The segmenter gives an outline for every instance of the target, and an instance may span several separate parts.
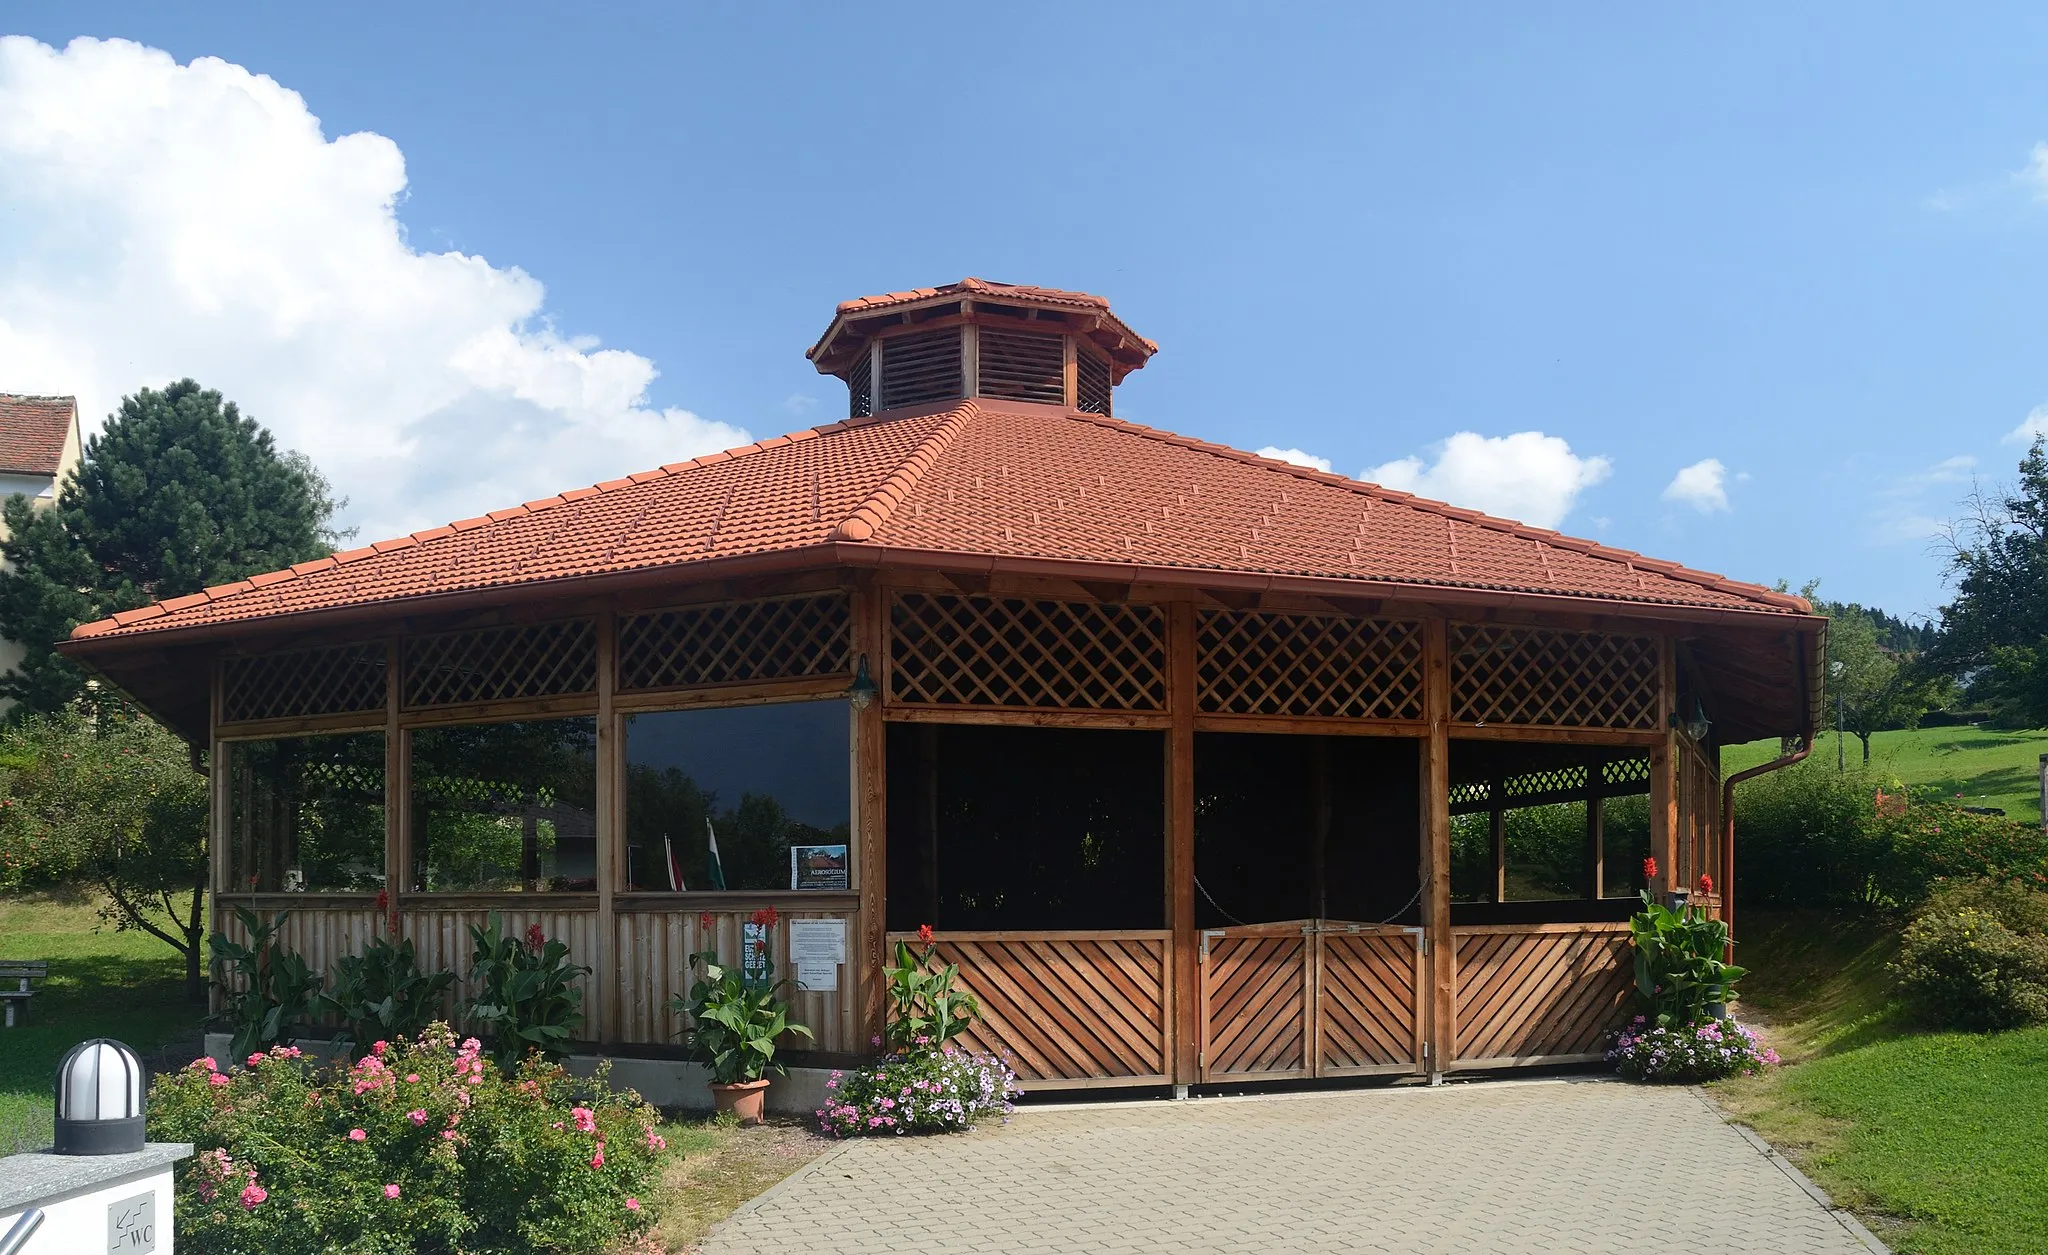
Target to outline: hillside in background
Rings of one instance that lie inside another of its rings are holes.
[[[1938,727],[1876,733],[1873,739],[1871,771],[1901,783],[1960,797],[1965,805],[2003,808],[2010,818],[2038,824],[2041,818],[2038,782],[2041,756],[2048,753],[2048,730],[1996,730],[1979,727]],[[1724,776],[1768,760],[1779,753],[1778,741],[1772,740],[1727,747],[1721,752]],[[1831,732],[1820,735],[1812,758],[1829,767],[1837,761],[1838,735]],[[1861,769],[1861,745],[1850,735],[1840,749],[1850,772]]]

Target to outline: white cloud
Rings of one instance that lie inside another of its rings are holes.
[[[1267,446],[1255,451],[1259,456],[1329,473],[1332,469],[1332,463],[1330,459],[1315,456],[1296,448],[1283,449],[1275,446]]]
[[[2048,200],[2048,142],[2037,142],[2032,148],[2027,166],[2016,176],[2022,184],[2031,188],[2037,200]]]
[[[395,215],[407,185],[403,154],[390,139],[366,132],[327,139],[303,98],[273,80],[211,57],[180,66],[168,54],[125,41],[76,40],[61,52],[26,37],[0,38],[0,346],[0,390],[77,394],[89,425],[117,406],[120,395],[188,375],[228,396],[327,472],[368,539],[416,529],[747,441],[744,431],[646,401],[656,370],[649,358],[560,333],[545,315],[543,285],[528,273],[458,252],[416,252]]]
[[[2006,443],[2031,444],[2034,439],[2048,434],[2048,403],[2042,403],[2033,407],[2024,420],[2003,438]]]
[[[1607,479],[1613,466],[1605,456],[1576,456],[1564,439],[1532,431],[1494,438],[1461,431],[1433,449],[1434,465],[1412,456],[1361,471],[1361,479],[1546,528],[1556,528],[1572,509],[1582,491]]]
[[[1663,500],[1689,505],[1701,513],[1725,512],[1730,508],[1726,490],[1727,472],[1723,462],[1710,457],[1680,469],[1661,494]]]

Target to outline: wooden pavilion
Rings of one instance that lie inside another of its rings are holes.
[[[1625,921],[1637,891],[1698,890],[1728,914],[1733,852],[1716,747],[1766,736],[1811,739],[1823,623],[1799,597],[1116,419],[1113,389],[1157,351],[1092,295],[972,280],[843,303],[809,358],[849,387],[846,420],[609,481],[81,626],[63,648],[207,751],[216,926],[233,932],[232,906],[291,910],[285,940],[322,966],[384,929],[414,939],[426,964],[466,969],[466,927],[492,911],[566,939],[588,977],[589,1037],[609,1054],[672,1052],[685,1024],[668,1006],[696,949],[736,953],[753,912],[774,905],[777,973],[803,976],[793,1014],[816,1029],[819,1061],[861,1055],[882,1016],[878,976],[890,938],[929,922],[984,1007],[980,1042],[1013,1052],[1028,1086],[1172,1085],[1490,1067],[1594,1058],[1628,998]]]

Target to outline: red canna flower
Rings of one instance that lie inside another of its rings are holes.
[[[1712,894],[1714,890],[1713,880],[1710,875],[1703,873],[1699,879],[1697,889],[1702,896]]]
[[[765,954],[768,949],[768,944],[765,939],[758,939],[753,943],[756,954]]]
[[[539,952],[544,948],[546,939],[543,929],[538,923],[532,923],[526,931],[527,946],[534,952]]]
[[[749,920],[754,924],[763,927],[774,927],[778,921],[779,916],[773,907],[764,907],[753,913]]]
[[[930,924],[922,924],[917,930],[917,935],[920,942],[926,944],[932,943],[934,936],[934,930]]]
[[[1642,864],[1643,874],[1646,881],[1654,880],[1658,876],[1659,868],[1655,856],[1649,856],[1644,859]]]
[[[711,911],[700,912],[699,921],[700,930],[708,932],[714,929],[716,924],[716,918]]]

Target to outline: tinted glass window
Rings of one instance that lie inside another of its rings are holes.
[[[848,862],[851,812],[850,711],[843,700],[641,713],[626,720],[626,888],[637,891],[787,890],[797,888],[831,891],[852,888]]]
[[[235,742],[228,747],[230,880],[237,890],[264,892],[337,891],[376,892],[385,882],[384,736],[374,732]]]
[[[584,717],[415,730],[411,735],[413,888],[417,892],[497,892],[594,891],[596,887],[595,719]]]

